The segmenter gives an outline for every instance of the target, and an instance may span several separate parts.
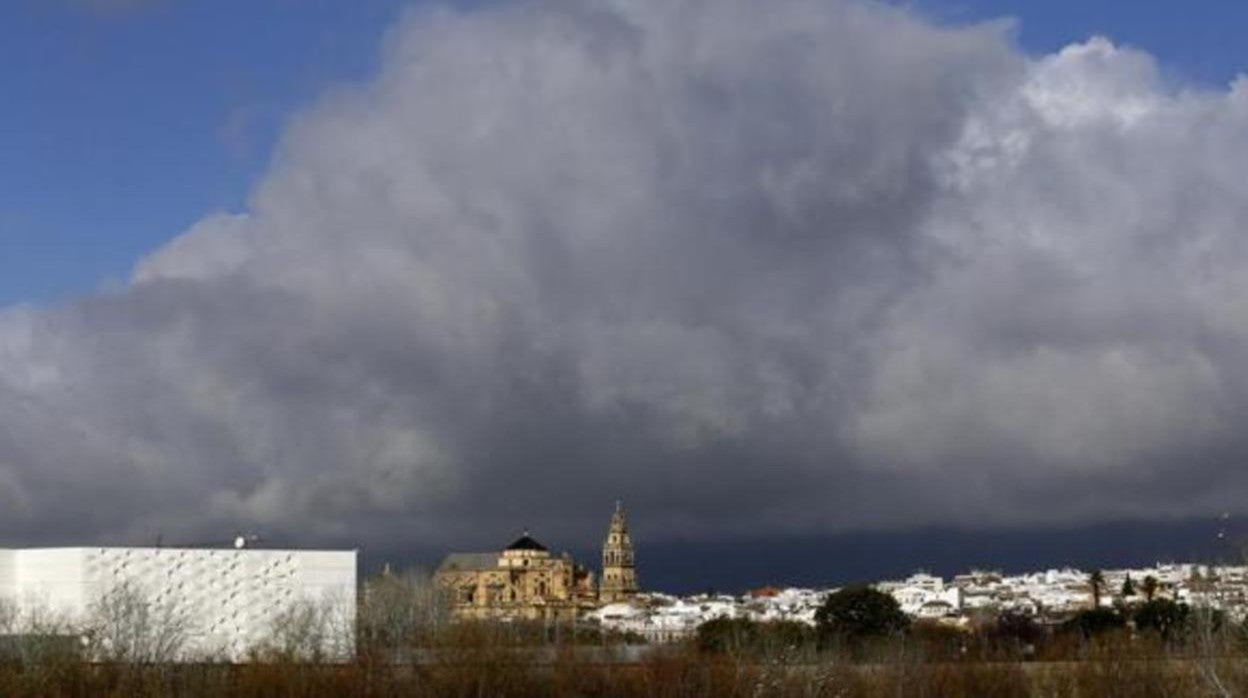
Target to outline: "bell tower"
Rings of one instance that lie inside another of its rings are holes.
[[[616,505],[603,546],[602,573],[599,595],[600,602],[607,603],[629,600],[639,591],[636,574],[633,548],[628,530],[625,512],[621,502],[617,500]]]

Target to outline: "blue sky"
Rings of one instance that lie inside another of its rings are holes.
[[[0,162],[0,306],[17,302],[44,303],[86,292],[126,277],[134,261],[208,212],[243,208],[247,190],[262,172],[283,122],[331,85],[365,78],[375,69],[379,40],[408,3],[396,0],[17,0],[0,4]],[[1011,14],[1019,19],[1018,39],[1029,52],[1043,52],[1097,33],[1152,52],[1177,79],[1221,85],[1248,67],[1248,50],[1236,34],[1248,23],[1248,3],[1214,0],[1171,2],[1044,0],[919,0],[910,4],[951,24]]]
[[[0,6],[0,92],[4,100],[0,123],[0,304],[23,300],[40,302],[90,290],[109,280],[124,278],[135,260],[209,211],[240,208],[251,183],[264,169],[272,144],[285,119],[332,84],[364,78],[374,69],[379,39],[401,12],[401,0],[341,2],[334,0],[181,0],[166,2],[58,0],[20,0]]]
[[[1096,34],[1106,35],[1116,42],[1147,50],[1162,62],[1164,70],[1176,78],[1203,84],[1223,85],[1240,73],[1248,71],[1248,48],[1243,44],[1242,33],[1248,19],[1248,4],[1234,0],[966,0],[919,0],[911,3],[929,15],[955,22],[1010,15],[1019,20],[1018,39],[1030,53],[1045,52]]]

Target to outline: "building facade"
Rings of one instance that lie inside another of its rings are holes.
[[[462,620],[505,620],[562,621],[575,619],[580,611],[594,607],[596,600],[593,573],[573,561],[567,553],[554,557],[546,547],[536,541],[527,532],[501,552],[473,553],[453,553],[446,558],[435,573],[435,582],[447,591],[453,617]]]
[[[109,617],[120,605],[118,595],[124,593],[131,609],[141,605],[147,619],[162,626],[145,629],[169,640],[170,660],[241,660],[276,637],[284,614],[303,608],[314,609],[325,626],[325,645],[319,649],[329,658],[347,659],[354,654],[356,604],[357,556],[355,551],[245,549],[77,547],[73,548],[0,549],[0,601],[10,609],[8,634],[27,634],[53,627],[58,634],[80,636],[86,645],[103,625],[128,620]]]

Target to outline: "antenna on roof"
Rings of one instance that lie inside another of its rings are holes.
[[[256,534],[244,534],[240,532],[233,540],[233,547],[240,550],[246,548],[249,544],[257,542],[260,540],[260,536]]]

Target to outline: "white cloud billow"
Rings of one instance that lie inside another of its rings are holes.
[[[971,519],[991,523],[1202,513],[1243,499],[1248,409],[1248,247],[1241,232],[1248,210],[1248,94],[1242,81],[1219,93],[1165,84],[1150,57],[1098,37],[1039,59],[1021,55],[998,24],[944,29],[880,4],[807,0],[599,0],[592,2],[523,2],[472,11],[413,12],[388,40],[383,71],[368,84],[333,93],[294,122],[244,214],[210,216],[141,262],[128,287],[52,308],[11,308],[0,318],[0,527],[9,532],[139,538],[157,530],[192,535],[242,521],[322,539],[448,540],[541,511],[568,532],[622,492],[652,521],[692,533],[947,523]]]

